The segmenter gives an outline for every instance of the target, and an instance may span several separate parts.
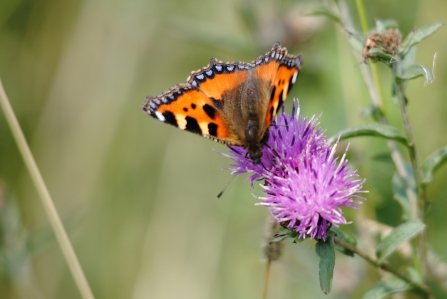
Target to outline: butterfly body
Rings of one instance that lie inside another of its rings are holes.
[[[259,163],[262,155],[262,148],[268,138],[268,130],[273,119],[296,80],[302,64],[302,55],[287,55],[287,49],[276,43],[271,50],[251,63],[237,62],[231,62],[225,63],[213,58],[207,66],[190,74],[186,84],[179,84],[165,92],[155,97],[147,97],[142,109],[151,116],[161,121],[227,145],[243,146],[247,151],[255,164]]]

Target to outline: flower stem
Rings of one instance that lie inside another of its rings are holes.
[[[404,184],[405,192],[410,204],[412,212],[412,217],[424,220],[426,200],[425,199],[425,190],[420,183],[419,169],[416,152],[410,129],[407,133],[411,148],[410,154],[417,184],[420,188],[416,188],[420,194],[414,192],[411,182],[412,178],[408,174],[405,163],[406,164],[398,147],[394,141],[388,140],[387,144],[398,174],[401,178]],[[362,64],[360,68],[369,92],[374,107],[379,110],[377,121],[386,125],[389,123],[383,110],[381,86],[378,78],[376,64],[369,64],[371,71],[368,70],[368,65]],[[417,245],[412,241],[414,249],[413,259],[414,265],[424,278],[426,273],[425,264],[426,256],[425,252],[426,236],[424,231],[418,236]],[[353,28],[353,22],[347,9],[345,1],[339,1],[338,5],[340,8],[340,15],[342,19],[343,26],[347,26]],[[365,11],[361,0],[356,0],[360,20],[362,24],[362,28],[364,32],[368,31]],[[410,128],[408,120],[408,116],[405,109],[403,116],[406,129]],[[402,92],[399,91],[401,98],[399,102],[405,104],[405,99]],[[403,90],[401,84],[400,88]]]
[[[417,197],[414,193],[411,187],[410,180],[407,173],[404,160],[396,143],[391,140],[387,140],[387,145],[390,151],[390,154],[398,174],[402,179],[405,189],[406,194],[409,200],[412,210],[414,219],[418,214],[418,208]],[[379,112],[377,115],[377,121],[387,126],[389,123],[382,109],[382,101],[380,81],[373,78],[373,72],[369,69],[375,67],[375,65],[361,63],[360,68],[361,72],[369,93],[373,105]],[[338,3],[343,26],[350,28],[354,28],[353,22],[345,1],[339,1]],[[361,19],[366,19],[362,3],[360,2],[359,14]],[[354,51],[354,55],[358,55],[360,60],[360,54]]]
[[[372,258],[367,254],[356,247],[334,236],[334,243],[349,250],[353,252],[374,266],[388,272],[392,274],[413,286],[416,292],[420,293],[426,298],[432,298],[431,292],[429,288],[425,285],[414,281],[410,278],[393,268],[389,265],[385,263],[380,263],[376,260]]]
[[[409,146],[409,154],[416,184],[416,194],[415,194],[417,203],[416,208],[416,217],[420,219],[423,223],[425,219],[426,196],[421,177],[421,169],[413,136],[408,114],[406,107],[406,101],[404,93],[404,88],[402,80],[397,79],[400,74],[401,61],[398,56],[392,66],[393,83],[405,131]],[[424,278],[427,271],[426,266],[426,234],[424,230],[419,236],[417,240],[417,250],[419,254],[419,259],[415,259],[415,264]]]
[[[378,70],[376,64],[372,64],[371,66],[370,64],[371,73],[373,78],[374,84],[376,88],[378,97],[378,107],[383,115],[385,113],[383,103],[383,93],[382,88],[379,77]],[[362,0],[356,0],[356,4],[361,24],[362,30],[365,35],[368,34],[369,30],[367,19],[364,7],[363,2]]]
[[[72,274],[83,299],[93,299],[94,297],[68,237],[60,219],[49,192],[46,186],[22,131],[13,111],[3,87],[1,80],[0,81],[0,105],[5,115],[6,120],[10,128],[31,178],[37,190],[52,228],[55,234],[60,247],[66,260],[68,266]]]
[[[418,158],[417,152],[407,111],[406,106],[403,83],[397,79],[399,72],[400,61],[396,59],[392,69],[393,79],[395,89],[401,115],[409,145],[409,154],[412,166],[414,171],[414,175],[416,183],[418,199],[419,207],[421,215],[418,216],[422,219],[424,218],[424,213],[426,202],[426,197],[425,190],[422,186],[422,182],[420,170],[420,162]]]
[[[269,280],[271,264],[272,260],[270,259],[267,260],[267,261],[265,273],[264,279],[264,283],[263,290],[262,299],[267,299],[268,291]]]

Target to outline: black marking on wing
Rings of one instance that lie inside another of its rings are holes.
[[[211,106],[207,104],[206,103],[203,107],[203,109],[208,116],[212,119],[216,118],[215,117],[216,109]]]
[[[217,135],[217,131],[218,125],[214,123],[209,123],[208,125],[208,129],[209,135],[216,137]]]
[[[283,94],[284,90],[282,90],[279,95],[280,100],[276,109],[275,115],[277,114],[280,108],[281,107],[284,100],[283,99]]]
[[[211,97],[210,96],[210,100],[214,103],[213,104],[218,110],[222,110],[224,107],[224,100],[222,99],[223,100],[218,100]]]
[[[185,129],[185,130],[198,134],[202,134],[202,132],[198,123],[196,119],[192,117],[188,116],[186,116],[185,119],[187,122]]]
[[[276,90],[276,86],[273,86],[273,87],[270,98],[270,102],[273,101],[275,94]]]
[[[165,120],[164,122],[175,126],[178,127],[178,126],[174,113],[173,113],[169,111],[165,111],[163,114],[164,118],[165,116]],[[155,116],[154,116],[155,118],[157,117]]]

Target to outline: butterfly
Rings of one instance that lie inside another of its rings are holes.
[[[298,55],[291,55],[287,53],[287,49],[276,42],[270,51],[250,63],[238,62],[223,62],[214,58],[203,68],[192,72],[185,83],[179,84],[157,96],[148,96],[142,108],[147,114],[163,122],[227,145],[244,147],[254,164],[259,164],[262,156],[262,148],[268,140],[268,130],[275,116],[282,105],[295,82],[302,66],[302,52]]]

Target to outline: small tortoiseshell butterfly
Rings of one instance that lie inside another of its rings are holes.
[[[250,63],[238,62],[223,62],[213,58],[207,66],[190,74],[186,84],[179,84],[159,95],[154,97],[148,96],[141,108],[149,115],[161,121],[224,144],[244,147],[255,164],[259,163],[262,156],[262,148],[268,139],[268,131],[272,121],[295,82],[300,71],[302,63],[302,54],[296,55],[287,54],[287,49],[276,43],[270,51]]]

